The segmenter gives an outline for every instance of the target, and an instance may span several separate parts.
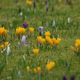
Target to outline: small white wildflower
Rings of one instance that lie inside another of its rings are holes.
[[[7,54],[8,56],[11,52],[10,44],[8,45],[6,51],[7,49]]]
[[[26,44],[26,38],[27,38],[24,34],[21,39],[21,44],[24,45]]]
[[[68,23],[71,23],[71,19],[72,18],[68,17]]]

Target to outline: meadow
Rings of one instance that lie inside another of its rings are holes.
[[[80,80],[80,9],[80,0],[72,0],[72,4],[68,4],[64,1],[66,0],[49,0],[47,1],[49,2],[45,3],[46,0],[36,0],[35,5],[34,5],[30,3],[26,2],[26,0],[0,0],[0,80]],[[41,26],[43,26],[43,35],[39,34],[38,28]],[[27,36],[26,41],[27,42],[22,42],[22,38],[25,34]],[[48,6],[48,11],[46,8],[47,4]],[[24,26],[25,23],[27,27]],[[10,50],[10,52],[6,51],[9,50]]]

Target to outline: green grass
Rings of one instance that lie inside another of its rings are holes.
[[[39,76],[38,75],[33,73],[34,72],[27,72],[27,71],[26,67],[30,65],[31,69],[37,66],[41,66],[42,70],[41,80],[62,80],[62,78],[65,74],[69,80],[72,74],[76,76],[76,80],[80,80],[80,56],[78,56],[71,50],[71,46],[72,46],[75,40],[75,39],[80,38],[80,9],[79,11],[80,5],[79,6],[80,2],[79,0],[72,0],[73,4],[74,5],[70,6],[64,3],[64,0],[61,1],[63,2],[58,2],[58,0],[49,0],[49,3],[50,5],[48,13],[46,13],[44,5],[45,0],[38,0],[37,3],[37,8],[35,13],[33,10],[33,8],[30,8],[25,4],[25,0],[19,0],[19,2],[17,5],[14,0],[0,0],[0,25],[2,25],[3,24],[10,32],[11,30],[13,35],[15,32],[15,28],[22,25],[24,21],[27,21],[29,24],[29,26],[34,26],[36,30],[34,34],[36,34],[33,36],[28,38],[28,42],[30,42],[34,44],[29,46],[25,47],[24,46],[19,48],[17,44],[18,40],[14,39],[16,38],[7,37],[7,41],[10,41],[12,53],[7,57],[7,63],[6,60],[6,56],[4,52],[4,54],[0,54],[0,80],[39,80]],[[36,38],[38,34],[37,29],[38,26],[41,26],[42,24],[45,28],[45,31],[49,30],[52,34],[52,36],[57,34],[58,36],[59,34],[62,39],[62,40],[60,44],[57,49],[52,49],[50,48],[46,49],[46,47],[40,49],[40,53],[39,56],[35,57],[32,52],[32,48],[35,47],[37,47]],[[47,72],[45,68],[45,66],[48,60],[54,61],[56,62],[56,66],[55,67],[51,72]],[[23,17],[18,16],[18,9],[20,6],[24,14]],[[53,28],[51,23],[54,18],[56,21],[56,28]],[[71,17],[72,22],[69,25],[67,22],[67,18],[70,17]],[[24,62],[23,55],[25,55],[26,59]],[[21,75],[18,75],[18,71],[21,71]],[[53,6],[54,10],[52,11],[51,9]],[[48,21],[48,25],[46,28],[46,24]],[[71,66],[66,66],[66,64],[68,64]],[[11,24],[14,26],[10,27],[10,25]],[[27,9],[29,8],[29,10]]]

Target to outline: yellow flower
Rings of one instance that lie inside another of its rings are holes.
[[[4,44],[0,45],[0,48],[3,49],[4,49],[4,45],[2,45]]]
[[[34,55],[38,55],[39,54],[39,50],[40,49],[37,48],[33,49],[33,51]]]
[[[37,38],[37,42],[41,44],[45,44],[46,42],[45,38],[42,38],[42,36],[38,36]]]
[[[59,38],[55,39],[57,38],[53,38],[53,42],[56,46],[57,45],[60,43],[61,39]]]
[[[80,39],[76,39],[75,42],[75,46],[76,48],[80,48]]]
[[[39,65],[37,68],[37,72],[40,73],[41,73],[41,67]]]
[[[40,74],[41,72],[41,67],[39,65],[37,68],[36,66],[33,70],[35,74],[36,73]]]
[[[31,6],[33,2],[33,0],[26,0],[26,4],[30,5]]]
[[[30,27],[29,30],[30,33],[34,33],[34,28],[32,27]]]
[[[45,38],[42,38],[42,44],[45,44],[46,42]]]
[[[10,42],[4,42],[5,47],[7,47],[9,43]]]
[[[38,36],[37,38],[37,42],[40,43],[42,42],[42,36]]]
[[[23,34],[27,31],[23,28],[21,27],[17,27],[19,28],[16,28],[16,34],[18,35]]]
[[[51,61],[46,64],[46,68],[49,72],[50,71],[55,67],[55,62]]]
[[[37,69],[35,68],[33,69],[34,73],[37,73]]]
[[[51,37],[47,36],[45,38],[47,42],[51,39],[49,38]]]
[[[53,40],[48,36],[46,36],[46,39],[47,43],[51,45],[52,47],[53,45]]]
[[[46,33],[45,31],[45,36],[50,36],[51,34],[48,30]]]
[[[0,30],[0,35],[6,35],[7,31],[4,27],[1,27]]]

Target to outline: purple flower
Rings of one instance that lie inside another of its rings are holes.
[[[67,77],[65,76],[63,76],[63,80],[67,80]]]
[[[73,74],[70,79],[71,80],[75,80],[75,76]]]
[[[28,27],[28,23],[24,22],[23,25],[24,28],[27,28]]]

